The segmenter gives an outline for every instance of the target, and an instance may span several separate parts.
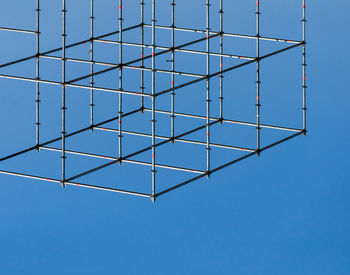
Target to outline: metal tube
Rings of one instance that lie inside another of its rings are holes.
[[[0,159],[0,162],[4,161],[28,152],[35,150],[38,146],[33,146],[28,148],[10,155],[4,157]],[[73,132],[66,135],[66,138],[71,137],[89,130],[91,129],[91,126],[78,130]],[[94,127],[98,127],[103,125],[114,121],[119,119],[119,116],[106,120],[101,122],[94,125]],[[39,147],[42,147],[61,140],[63,136],[56,138],[40,144]],[[141,109],[137,109],[124,114],[123,113],[123,117],[125,117],[136,113],[140,111],[141,111]]]
[[[300,129],[293,128],[287,127],[277,126],[273,125],[261,124],[260,127],[278,130],[290,131],[294,132],[298,132],[303,131]],[[223,123],[227,123],[241,125],[251,126],[256,127],[256,123],[229,119],[225,119],[224,118]],[[175,115],[178,116],[194,118],[199,119],[206,120],[206,117],[197,115],[184,113],[176,112]],[[166,114],[171,115],[171,112],[157,109],[156,113]],[[210,119],[211,121],[220,120],[220,118],[218,117],[211,117]],[[151,111],[151,109],[145,107],[145,111]]]
[[[231,149],[241,151],[246,151],[255,152],[255,149],[251,149],[247,148],[234,146],[219,144],[211,143],[211,146],[214,147],[220,148]],[[193,144],[201,145],[206,146],[206,142],[202,142],[193,140],[179,138],[175,140],[178,142]],[[148,137],[152,138],[152,135],[133,131],[129,131],[123,130],[122,133],[137,136]],[[95,129],[104,131],[113,132],[118,132],[117,130],[109,128],[95,127]],[[171,139],[171,136],[170,138],[165,136],[156,135],[155,138],[165,140]]]
[[[90,35],[91,39],[90,44],[90,62],[91,60],[90,66],[90,70],[93,75],[94,69],[94,18],[95,20],[94,13],[94,0],[91,0],[90,3],[91,7],[90,8],[91,13],[90,20]],[[94,90],[93,88],[95,83],[94,82],[94,76],[92,75],[90,79],[90,86],[92,87],[90,91],[90,125],[93,125],[94,123]],[[93,132],[93,127],[92,130]]]
[[[67,185],[65,183],[66,179],[66,152],[65,154],[66,146],[66,92],[66,39],[66,11],[67,13],[66,6],[66,0],[62,0],[62,6],[63,4],[62,11],[62,108],[61,106],[62,112],[62,133],[61,131],[62,137],[62,153],[61,157],[62,163],[62,169],[61,184],[63,188]]]
[[[171,47],[174,49],[175,47],[175,0],[171,0],[171,28],[172,26],[171,33]],[[171,133],[171,137],[172,139],[175,135],[175,113],[174,115],[175,109],[175,92],[174,89],[171,93]],[[172,72],[171,77],[171,87],[174,88],[175,86],[175,50],[172,50],[171,53],[171,68]]]
[[[38,32],[36,31],[28,30],[20,29],[12,28],[0,27],[0,30],[5,31],[15,32],[20,33],[35,34]]]
[[[141,8],[141,44],[144,44],[144,4],[145,6],[144,0],[141,0],[141,4],[140,2]],[[141,85],[140,90],[141,88],[141,94],[143,94],[145,89],[144,84],[144,72],[145,71],[141,70]],[[144,49],[145,48],[141,47],[141,59],[142,57],[141,64],[141,68],[144,68]],[[141,97],[141,106],[142,112],[143,114],[144,103],[144,99],[145,98]]]
[[[155,202],[155,200],[154,196],[156,192],[156,156],[155,137],[156,127],[155,107],[155,103],[156,97],[153,95],[155,95],[156,83],[156,78],[154,68],[155,70],[155,56],[156,52],[155,43],[156,39],[155,26],[156,21],[155,17],[156,15],[156,11],[155,0],[152,0],[152,122],[152,171],[151,169],[152,175],[152,201]]]
[[[67,180],[67,181],[71,181],[76,179],[80,177],[82,177],[94,172],[110,166],[120,161],[118,159],[99,166],[82,173],[79,174],[68,179]],[[133,153],[125,156],[123,156],[123,160],[128,159],[135,156],[153,149],[154,148],[161,146],[168,143],[172,141],[172,139],[168,139],[158,143],[153,146],[152,145],[150,146]],[[183,133],[173,138],[177,139],[201,130],[206,128],[207,126],[208,125],[203,125]],[[219,120],[211,122],[211,126],[219,122]]]
[[[211,150],[210,145],[210,92],[210,78],[208,77],[210,74],[210,38],[209,40],[210,34],[210,0],[206,0],[206,21],[207,39],[206,48],[207,52],[206,61],[206,69],[207,67],[206,76],[207,74],[206,83],[206,113],[207,131],[206,135],[207,143],[206,149],[207,161],[207,170],[205,171],[210,171],[211,154],[210,153]],[[210,177],[209,173],[207,176]]]
[[[3,68],[12,65],[32,59],[36,58],[37,55],[36,54],[34,55],[16,60],[6,63],[0,65],[0,68]],[[91,40],[89,39],[81,41],[68,45],[66,45],[66,49],[81,45],[89,42]],[[95,40],[110,36],[119,33],[119,31],[115,31],[113,32],[101,35],[96,37]],[[42,55],[50,54],[58,51],[62,50],[62,47],[54,49],[42,53]],[[126,31],[132,30],[136,28],[140,27],[140,25],[136,25],[124,29],[123,31],[125,32]]]
[[[257,154],[259,157],[260,153],[261,134],[260,119],[260,106],[261,108],[260,99],[260,83],[261,85],[260,78],[260,13],[260,0],[256,1],[256,38],[257,36],[256,43],[256,57],[257,55],[256,62],[256,72],[257,70],[256,79],[256,108],[257,116],[256,120],[257,138]]]
[[[212,174],[219,171],[234,164],[257,154],[257,152],[255,151],[239,158],[233,160],[210,171],[206,173]],[[193,178],[179,184],[160,192],[156,194],[156,197],[158,197],[176,189],[177,189],[190,183],[200,179],[204,177],[206,175],[200,175]],[[261,149],[261,151],[264,151],[270,148],[278,145],[296,137],[302,134],[302,132],[300,132],[278,141]]]
[[[303,92],[303,125],[304,135],[306,135],[307,129],[307,100],[306,96],[307,90],[306,69],[307,66],[306,61],[306,21],[307,23],[306,14],[306,0],[303,0],[303,14],[302,25],[302,29],[303,43],[304,41],[303,48],[303,61],[302,65],[303,71],[303,86],[302,84]]]
[[[302,42],[303,41],[292,40],[283,38],[263,37],[264,36],[260,37],[260,40],[272,41],[277,42],[281,42],[295,44]],[[224,36],[231,37],[243,38],[252,39],[256,39],[256,35],[252,35],[238,34],[224,32]],[[176,27],[176,30],[181,31],[188,32],[201,33],[206,34],[208,30],[200,30],[188,28],[184,28]],[[160,29],[164,29],[171,30],[171,26],[168,26],[156,25],[156,28]],[[211,31],[210,34],[219,34],[219,32]],[[151,27],[151,25],[149,24],[145,24],[145,27]]]
[[[37,0],[36,3],[36,56],[37,54],[36,61],[36,79],[39,80],[40,78],[40,0]],[[36,101],[35,99],[36,107],[36,124],[35,122],[36,128],[36,143],[37,147],[39,145],[40,141],[40,136],[39,138],[40,132],[40,112],[39,114],[40,108],[40,83],[36,81]],[[36,150],[39,151],[39,146]]]
[[[228,68],[209,75],[202,78],[197,79],[174,87],[175,88],[170,88],[157,93],[156,96],[159,96],[184,87],[200,82],[209,78],[212,78],[221,74],[221,73],[225,73],[242,67],[256,62],[256,59],[254,59]],[[300,44],[296,44],[285,48],[265,55],[260,57],[259,59],[262,60],[274,55],[281,53],[286,51],[300,46],[304,44],[304,42],[300,42]]]
[[[175,48],[157,45],[156,48],[157,49],[167,50],[177,52],[182,52],[196,54],[206,55],[209,54],[205,51],[202,51],[189,49]],[[223,54],[214,52],[210,52],[209,55],[212,56],[225,57],[235,59],[251,60],[255,60],[256,57],[252,57],[239,55],[229,54]],[[154,46],[147,44],[143,43],[145,44],[130,42],[123,42],[124,45],[132,46],[136,47],[145,48],[150,48],[150,49]],[[105,40],[95,39],[96,42],[112,44],[118,44],[121,42],[117,41],[109,40]]]
[[[86,184],[66,181],[64,184],[78,187],[82,187],[92,189],[99,190],[112,192],[125,194],[139,196],[139,197],[143,197],[150,198],[150,195],[142,193],[129,191],[125,190],[117,189]],[[32,179],[39,180],[47,182],[60,183],[60,180],[49,178],[42,177],[26,174],[8,171],[0,170],[0,174],[10,175],[19,177]]]
[[[220,12],[219,10],[220,18],[220,34],[221,32],[220,39],[220,55],[221,53],[220,60],[220,69],[222,72],[223,66],[223,56],[224,38],[224,22],[223,18],[224,12],[223,4],[223,0],[220,0]],[[224,77],[222,73],[221,73],[219,77],[220,77],[220,94],[219,98],[220,102],[220,106],[219,116],[222,120],[223,118],[224,98],[223,83]]]
[[[130,65],[139,62],[143,60],[149,59],[172,51],[172,49],[168,49],[160,52],[154,53],[151,54],[153,55],[150,55],[130,61],[124,64],[125,65]],[[189,46],[203,41],[207,39],[206,37],[192,41],[185,43],[174,48],[177,49]],[[94,76],[98,75],[118,69],[121,65],[117,65],[117,66],[106,69],[100,71],[94,72]],[[86,79],[87,78],[91,77],[91,73],[78,78],[71,80],[67,82],[69,84]],[[220,34],[215,34],[211,36],[210,35],[209,39],[213,38],[219,35]],[[155,49],[156,49],[155,45],[151,47]]]
[[[99,155],[90,153],[76,151],[68,150],[67,149],[66,153],[71,154],[96,158],[101,159],[115,160],[119,160],[119,158],[108,156]],[[180,171],[193,173],[202,174],[206,172],[194,169],[180,167],[168,165],[160,164],[156,164],[156,167],[167,169]],[[136,164],[146,166],[152,166],[152,163],[148,162],[133,160],[123,160],[123,162],[128,163]],[[58,152],[62,151],[61,150],[57,148],[43,146],[45,147],[40,147],[44,150]]]
[[[120,41],[119,48],[119,65],[120,63],[119,70],[119,90],[123,90],[123,30],[122,32],[123,24],[123,1],[119,0],[119,43]],[[119,113],[118,127],[119,131],[118,136],[118,147],[120,163],[121,165],[122,163],[121,159],[122,155],[122,124],[123,104],[122,105],[123,101],[122,93],[119,93],[119,108],[118,115]]]

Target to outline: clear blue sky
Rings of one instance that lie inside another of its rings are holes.
[[[260,159],[254,157],[213,176],[211,180],[193,184],[162,197],[155,205],[149,200],[110,193],[80,189],[72,187],[64,190],[57,185],[5,176],[1,176],[0,209],[0,274],[246,274],[291,274],[344,275],[350,273],[349,172],[349,145],[350,131],[348,121],[350,72],[349,67],[349,2],[340,0],[328,1],[308,1],[308,38],[309,134],[267,151]],[[1,80],[0,111],[2,119],[1,156],[33,144],[34,85]],[[300,1],[261,1],[263,16],[262,35],[283,36],[298,39],[300,34]],[[266,68],[262,81],[266,96],[282,88],[287,94],[300,85],[300,55],[291,53],[273,59],[276,65],[285,57],[294,64],[280,69]],[[230,31],[254,33],[254,15],[255,1],[226,1],[226,14],[233,13],[225,22]],[[34,28],[34,1],[17,1],[2,4],[0,26]],[[69,43],[88,38],[89,1],[68,1],[68,16],[78,15],[75,19],[69,17]],[[53,35],[44,34],[43,50],[60,46],[60,1],[43,1],[43,32],[50,30],[57,32]],[[28,154],[19,160],[1,164],[1,169],[9,169],[18,166],[25,172],[57,172],[54,168],[59,162],[57,153],[44,153],[43,157]],[[52,113],[43,123],[45,139],[57,136],[59,129],[59,113],[60,95],[57,89],[45,85],[43,95],[43,112]],[[12,35],[1,32],[1,63],[33,53],[34,40],[25,36]],[[139,174],[130,177],[131,166],[120,174],[118,169],[108,169],[86,180],[90,183],[100,183],[100,176],[112,185],[124,182],[141,188],[140,180],[151,180]],[[72,98],[69,114],[76,118],[69,127],[74,129],[88,122],[88,94],[77,91]],[[203,5],[198,11],[194,2],[177,1],[182,20],[189,26],[203,27]],[[106,16],[98,19],[97,34],[112,31],[117,21],[113,16],[115,1],[103,0],[97,10],[98,16],[105,10]],[[239,72],[234,85],[241,85],[236,91],[249,92],[255,99],[254,78]],[[33,76],[33,63],[26,63],[22,66],[0,72]],[[279,119],[288,123],[292,121],[291,113],[283,113],[283,97],[278,97],[270,107],[282,112]],[[125,21],[125,26],[137,22],[139,14],[138,7],[125,9],[130,19]],[[59,79],[59,63],[55,63],[58,68],[46,67],[43,78]],[[100,59],[115,61],[115,49],[110,47],[99,54]],[[69,145],[77,149],[91,148],[94,141],[85,138],[82,144],[75,140]],[[112,115],[106,108],[116,104],[101,98],[98,102],[106,107],[100,111],[99,117]],[[81,160],[81,166],[69,172],[73,174],[100,163]],[[165,23],[169,20],[169,10],[162,6],[158,12]],[[77,57],[88,58],[86,49],[73,51]],[[98,140],[106,154],[110,152],[101,134]],[[277,117],[266,111],[266,124]],[[254,119],[254,115],[242,113],[248,119]],[[134,139],[130,146],[140,146]],[[74,107],[83,104],[85,111]],[[244,44],[235,49],[243,52]],[[170,178],[160,175],[161,182]],[[87,71],[74,71],[77,76]],[[183,5],[191,9],[186,14]],[[108,83],[108,76],[100,82]],[[191,157],[187,161],[193,163],[195,159]],[[49,157],[56,160],[52,163],[48,161]],[[224,152],[221,158],[228,158]]]

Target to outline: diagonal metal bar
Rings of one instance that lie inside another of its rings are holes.
[[[232,165],[257,154],[259,152],[257,151],[250,153],[239,158],[233,160],[210,171],[206,173],[212,174]],[[205,173],[204,175],[200,175],[183,182],[165,190],[156,194],[155,196],[158,197],[163,195],[169,192],[184,186],[195,181],[200,179],[207,175]],[[304,133],[303,132],[303,131],[300,132],[292,135],[286,138],[280,140],[265,147],[261,149],[260,148],[260,152],[264,151],[272,147],[276,146],[280,144],[296,137]]]
[[[202,78],[197,79],[174,87],[172,88],[167,89],[157,93],[157,94],[154,95],[157,96],[162,95],[181,88],[194,84],[217,76],[224,73],[229,72],[242,67],[256,62],[257,59],[254,59],[228,68],[209,75]],[[274,55],[281,53],[300,46],[305,44],[305,42],[301,42],[298,44],[296,44],[285,48],[265,55],[260,57],[259,60],[262,60]]]
[[[67,181],[71,181],[83,176],[84,176],[102,169],[110,166],[121,161],[122,160],[128,159],[135,156],[148,151],[152,149],[153,147],[154,146],[149,146],[136,152],[125,156],[120,159],[114,160],[105,164],[99,166],[95,168],[89,170],[85,172],[79,174],[68,179],[67,180]],[[166,144],[172,141],[193,133],[206,128],[207,126],[206,124],[201,126],[181,134],[173,138],[170,138],[166,140],[155,144],[154,147],[158,147],[162,145]],[[210,125],[213,125],[219,122],[221,120],[217,120],[210,123]]]
[[[119,64],[114,67],[113,67],[92,73],[94,74],[89,74],[72,80],[68,81],[68,84],[83,80],[92,76],[94,76],[108,72],[118,69],[120,66],[129,65],[139,62],[143,60],[151,59],[153,57],[165,54],[174,50],[192,45],[215,37],[219,35],[220,34],[216,34],[214,35],[208,37],[210,38],[205,37],[200,39],[191,41],[181,45],[177,46],[173,49],[173,48],[159,52],[146,56],[127,62],[123,64]]]
[[[0,68],[3,68],[12,65],[29,60],[37,57],[37,54],[30,56],[13,61],[3,64],[0,65]],[[91,41],[91,39],[88,39],[67,45],[66,48],[67,49],[77,46],[87,43]],[[101,39],[105,37],[111,36],[119,33],[119,31],[115,31],[95,37],[95,39]],[[57,52],[62,50],[62,47],[61,47],[43,52],[41,55],[45,55]],[[132,30],[136,28],[141,27],[141,23],[137,25],[133,26],[123,29],[123,31],[127,31]]]
[[[59,137],[48,141],[28,148],[23,150],[7,156],[0,159],[0,162],[7,160],[20,155],[37,149],[38,147],[42,147],[61,140],[62,138],[63,137]],[[119,119],[119,116],[117,116],[112,118],[90,126],[76,131],[68,134],[67,133],[66,138],[71,137],[89,130],[93,127],[98,127],[103,125],[114,121]],[[138,109],[131,111],[122,115],[125,117],[136,113],[141,111],[141,108],[138,108]]]

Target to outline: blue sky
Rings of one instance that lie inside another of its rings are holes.
[[[64,190],[57,185],[5,176],[1,176],[0,209],[0,274],[319,274],[350,274],[349,205],[349,150],[348,103],[350,99],[348,81],[350,77],[348,45],[350,41],[348,30],[350,20],[347,14],[350,4],[344,1],[308,1],[308,65],[309,107],[308,118],[309,132],[306,138],[301,137],[265,152],[260,158],[253,157],[214,175],[210,181],[203,180],[168,194],[153,204],[150,200],[71,187]],[[265,95],[264,121],[300,127],[300,94],[292,98],[291,93],[300,87],[300,51],[295,51],[275,58],[263,65],[262,90]],[[34,136],[34,85],[8,80],[1,80],[2,156],[33,145]],[[262,34],[300,39],[300,1],[262,2]],[[246,120],[254,120],[254,106],[249,99],[255,99],[253,67],[231,74],[233,80],[226,83],[227,88],[236,91],[226,108]],[[150,182],[149,169],[127,166],[107,169],[86,178],[86,182],[136,187],[146,191],[143,182]],[[18,159],[1,164],[1,169],[19,168],[23,171],[58,175],[59,156],[55,153],[26,154]],[[226,2],[227,15],[225,23],[231,32],[254,34],[254,16],[255,0],[238,3]],[[0,26],[34,28],[34,1],[18,1],[4,4],[0,18]],[[42,88],[43,110],[47,115],[43,120],[43,141],[59,134],[59,89],[47,85]],[[69,16],[68,41],[73,42],[87,38],[89,34],[89,4],[84,1],[68,1]],[[48,49],[60,46],[60,1],[43,1],[43,30],[53,34],[43,34],[43,48]],[[26,35],[15,35],[2,32],[2,48],[1,63],[32,54],[34,49],[34,40]],[[89,122],[88,93],[73,90],[69,95],[69,129],[74,130]],[[87,135],[68,143],[74,149],[91,149],[102,154],[114,154],[116,143],[114,136],[97,133],[96,140]],[[199,0],[188,3],[180,0],[177,7],[184,26],[205,27],[203,5],[197,11]],[[100,15],[96,27],[97,34],[112,31],[116,27],[115,2],[104,0],[96,11]],[[173,163],[193,164],[203,167],[202,158],[203,148],[183,147],[178,152],[170,147],[159,153],[164,160],[171,154],[190,152],[184,159],[176,159]],[[101,108],[96,111],[98,119],[109,118],[114,112],[115,101],[101,95],[95,99]],[[68,172],[74,174],[104,162],[72,157],[68,163],[79,162]],[[59,80],[59,62],[43,61],[44,77]],[[33,77],[33,63],[25,63],[1,72]],[[223,142],[254,142],[248,132],[229,138],[224,130],[221,137]],[[159,174],[159,184],[165,185],[184,179],[187,174]],[[116,62],[116,49],[105,46],[96,55],[103,60]],[[131,4],[124,11],[129,19],[123,23],[131,25],[138,21],[139,9]],[[159,22],[168,23],[169,10],[166,2],[159,7]],[[198,99],[196,92],[201,90],[202,86],[196,86],[190,98],[181,108],[198,108],[191,103]],[[251,46],[232,42],[232,49],[244,54],[250,54]],[[88,58],[86,47],[69,52],[76,57]],[[213,162],[224,161],[232,156],[219,150]],[[73,76],[84,74],[86,67],[70,67]],[[99,79],[100,83],[114,85],[112,74]],[[130,138],[129,147],[143,146],[145,142]],[[160,80],[159,88],[166,84],[168,80]],[[130,125],[143,128],[131,119]],[[265,134],[266,140],[272,138],[272,134]],[[274,48],[266,45],[267,52]],[[158,129],[166,134],[167,128]],[[237,103],[234,96],[243,101]]]

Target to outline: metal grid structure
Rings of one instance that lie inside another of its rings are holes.
[[[96,36],[94,26],[95,19],[94,8],[96,0],[91,0],[91,14],[90,21],[91,35],[88,39],[71,44],[66,43],[67,14],[66,0],[62,0],[62,46],[45,52],[41,51],[41,40],[40,19],[41,15],[40,0],[36,0],[36,30],[17,29],[1,27],[0,30],[34,35],[36,40],[36,53],[30,56],[4,64],[0,65],[1,69],[30,60],[36,60],[36,77],[32,78],[1,74],[0,78],[5,78],[36,83],[36,97],[35,101],[36,115],[36,143],[31,147],[1,158],[0,162],[20,156],[29,152],[47,150],[59,152],[61,156],[61,178],[50,178],[9,171],[0,170],[1,174],[11,175],[61,184],[63,188],[68,185],[109,191],[150,198],[153,202],[158,197],[183,186],[219,171],[236,163],[255,155],[260,155],[263,151],[301,135],[306,135],[306,35],[306,0],[302,1],[302,37],[301,41],[261,36],[260,23],[260,1],[256,2],[256,35],[247,35],[224,32],[224,0],[202,0],[206,7],[206,29],[176,28],[175,0],[170,0],[171,18],[171,26],[158,25],[156,15],[156,0],[140,0],[141,21],[139,25],[124,27],[123,0],[119,0],[119,29],[111,33]],[[301,129],[262,124],[260,112],[261,106],[261,93],[260,64],[264,59],[298,47],[302,48],[302,64],[303,78],[302,82],[303,104],[302,110],[303,124]],[[256,64],[256,122],[237,121],[226,118],[224,110],[224,74],[238,69],[249,64]],[[131,163],[150,166],[152,177],[150,193],[143,193],[76,182],[81,177],[113,165],[124,163]],[[40,87],[41,83],[60,86],[62,90],[61,114],[62,118],[61,136],[48,141],[42,142],[40,136]],[[204,145],[206,152],[206,167],[202,170],[166,165],[157,162],[157,148],[165,144],[171,144],[177,142]],[[111,131],[117,133],[119,151],[118,156],[108,157],[91,153],[68,150],[65,145],[68,138],[93,130]],[[90,90],[90,125],[82,129],[68,133],[66,129],[66,87],[71,87]],[[212,126],[216,125],[235,124],[256,128],[256,148],[244,148],[232,145],[217,144],[212,142],[211,137]],[[176,112],[175,105],[175,91],[200,82],[206,82],[206,116]],[[104,121],[96,122],[94,116],[94,95],[100,91],[118,94],[119,98],[118,114],[114,117]],[[104,164],[69,178],[66,174],[66,160],[68,154],[72,154],[109,160]],[[179,51],[206,56],[206,75],[187,72],[176,71],[176,55]],[[159,192],[156,187],[156,176],[157,168],[176,170],[197,174],[189,179]],[[236,37],[244,39],[254,39],[256,43],[256,55],[251,57],[224,53],[224,40],[229,37]],[[151,124],[151,134],[123,130],[123,119],[134,114],[150,112],[152,116]],[[119,49],[119,60],[114,64],[100,62],[95,59],[94,52],[96,43],[108,43],[117,45]],[[62,76],[61,81],[45,80],[41,78],[40,63],[41,59],[53,59],[61,61],[62,67]],[[213,168],[211,164],[211,151],[213,147],[225,148],[229,150],[236,150],[247,153],[240,157]],[[124,154],[123,149],[124,134],[128,134],[151,138],[151,145],[130,154]],[[94,82],[94,77],[113,71],[119,71],[119,85],[117,89],[97,87]],[[261,130],[265,128],[290,132],[289,136],[267,146],[261,147]],[[66,62],[78,62],[90,65],[91,73],[71,80],[67,80]],[[201,126],[179,134],[175,134],[175,117],[194,118],[205,122]],[[129,91],[124,89],[124,83],[129,80],[122,76],[124,71],[128,69],[135,69],[140,71],[140,78],[141,86],[139,91]],[[66,50],[86,43],[90,43],[90,60],[67,58]],[[170,133],[168,137],[157,135],[157,113],[170,116]],[[214,116],[212,110],[211,79],[219,77],[219,116]],[[171,30],[171,47],[157,46],[156,33],[157,29]],[[288,44],[288,46],[265,55],[261,55],[261,41],[269,41]],[[204,37],[179,45],[175,44],[175,35],[177,32],[198,33]],[[220,28],[214,32],[211,27],[211,1],[218,1],[220,7],[219,14]],[[156,91],[156,73],[164,73],[170,75],[171,87],[161,91]],[[126,113],[123,99],[128,96],[139,97],[141,102],[141,107]],[[141,56],[133,60],[125,62],[123,58],[123,51],[128,46],[139,47]],[[156,58],[167,53],[171,55],[171,70],[157,69]],[[141,37],[139,42],[128,42],[123,40],[123,34],[133,29],[140,29]],[[171,101],[170,110],[163,110],[157,109],[156,98],[170,94]],[[206,133],[206,141],[202,142],[183,138],[204,129]],[[152,158],[152,162],[137,161],[133,157],[149,151]],[[151,25],[145,22],[145,4],[152,5],[152,16]],[[178,74],[193,77],[193,81],[177,84],[175,78]],[[220,60],[220,70],[211,72],[211,59],[217,56]],[[151,72],[151,90],[146,93],[144,72]],[[215,38],[219,38],[220,44],[220,52],[211,51],[211,41]],[[196,45],[202,42],[206,44],[206,51],[186,49],[192,45]],[[145,32],[146,28],[150,29],[152,34],[152,44],[145,44]],[[243,61],[237,65],[226,67],[224,63],[227,58]],[[118,122],[118,129],[107,129],[104,125],[111,122]],[[90,85],[81,85],[76,83],[86,79],[90,79]],[[61,148],[50,147],[49,144],[61,141]],[[145,67],[145,60],[151,60],[151,68]],[[102,70],[96,70],[96,65],[102,65],[108,67]],[[119,39],[115,40],[105,40],[114,35],[118,35]],[[153,54],[145,55],[145,48],[151,49]],[[146,108],[145,100],[150,100],[151,108]],[[61,52],[61,56],[53,56],[56,52]]]

